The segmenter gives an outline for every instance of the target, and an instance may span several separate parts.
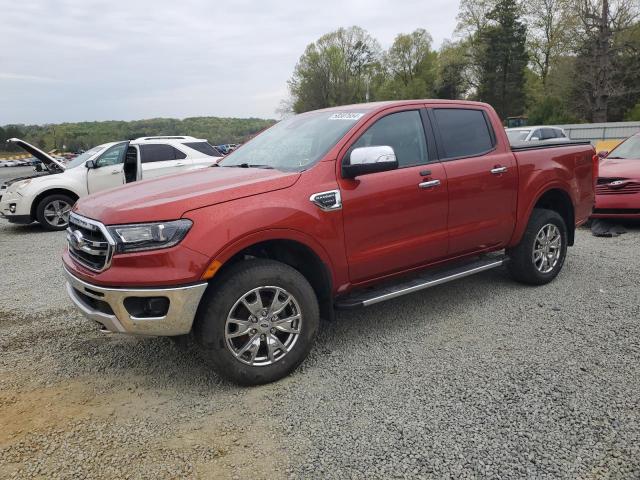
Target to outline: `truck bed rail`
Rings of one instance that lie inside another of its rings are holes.
[[[511,150],[514,151],[536,150],[538,149],[553,148],[567,146],[587,145],[591,145],[590,141],[578,140],[570,140],[572,141],[549,142],[521,142],[511,145]]]

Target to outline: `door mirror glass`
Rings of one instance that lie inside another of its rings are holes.
[[[42,172],[43,170],[42,163],[36,163],[34,168],[36,172]]]
[[[391,146],[370,146],[357,148],[351,151],[348,160],[343,166],[343,177],[348,178],[354,178],[361,175],[392,170],[398,168],[398,162],[394,151]]]
[[[95,160],[87,160],[85,164],[86,168],[91,169],[97,168],[97,164]]]

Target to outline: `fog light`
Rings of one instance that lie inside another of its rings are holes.
[[[124,305],[128,312],[132,317],[143,318],[165,317],[169,308],[170,302],[167,297],[129,297],[124,300]]]
[[[15,213],[16,211],[16,205],[17,204],[13,203],[9,205],[9,209],[10,213]]]

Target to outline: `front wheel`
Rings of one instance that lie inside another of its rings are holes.
[[[64,194],[54,194],[46,197],[41,200],[36,208],[36,219],[45,229],[55,231],[67,229],[69,222],[69,215],[75,200]]]
[[[533,285],[543,285],[553,280],[561,270],[565,260],[568,241],[567,228],[563,219],[557,212],[544,209],[534,209],[524,234],[519,244],[507,252],[509,257],[508,269],[513,278],[520,282]]]
[[[294,370],[307,356],[314,342],[319,324],[319,306],[314,290],[302,274],[288,265],[271,260],[255,259],[239,263],[222,274],[206,292],[196,318],[194,330],[201,354],[219,375],[239,384],[254,385],[272,382],[284,377]]]

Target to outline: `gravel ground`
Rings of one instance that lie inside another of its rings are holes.
[[[336,322],[326,325],[310,357],[295,374],[273,385],[244,389],[224,382],[207,370],[192,351],[180,351],[167,339],[101,335],[72,308],[64,294],[59,256],[64,244],[64,233],[42,233],[36,226],[18,227],[0,222],[0,478],[337,478],[640,478],[640,254],[640,225],[631,226],[628,234],[612,239],[592,237],[588,230],[580,230],[562,274],[550,285],[531,289],[511,282],[503,271],[492,271],[363,310],[339,314]]]
[[[0,184],[7,180],[19,177],[27,176],[35,172],[33,166],[29,166],[25,167],[0,167]]]

